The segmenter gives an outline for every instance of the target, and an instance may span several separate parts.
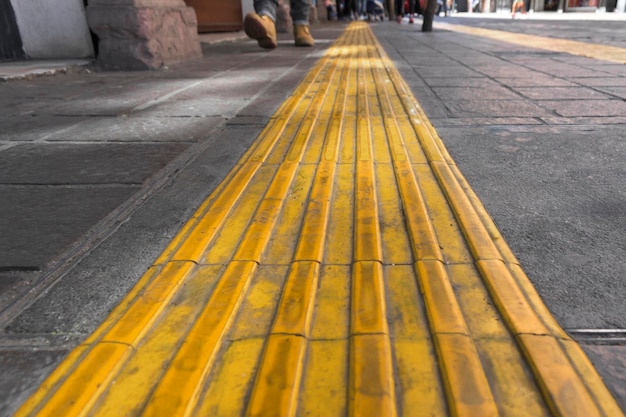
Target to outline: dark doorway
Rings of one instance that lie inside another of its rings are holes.
[[[16,21],[14,12],[10,0],[0,0],[0,61],[7,61],[21,59],[25,57],[19,32]]]

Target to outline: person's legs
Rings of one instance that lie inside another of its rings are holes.
[[[401,23],[402,22],[403,14],[403,8],[404,0],[396,0],[395,5],[395,9],[396,19],[398,23]]]
[[[309,31],[309,22],[308,20],[310,7],[309,0],[290,0],[290,14],[293,21],[294,37],[296,46],[314,46],[314,40]]]
[[[309,13],[310,5],[308,0],[290,0],[290,14],[294,25],[308,25],[309,23],[308,19]]]
[[[250,37],[258,41],[259,46],[268,49],[273,49],[277,47],[277,41],[275,25],[276,15],[276,9],[278,5],[278,0],[254,0],[254,6],[256,13],[249,13],[245,16],[244,23],[244,32]]]

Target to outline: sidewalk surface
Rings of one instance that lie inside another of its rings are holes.
[[[0,64],[0,106],[0,353],[0,415],[12,415],[73,348],[85,341],[152,266],[165,256],[178,232],[214,192],[265,129],[282,116],[274,116],[348,25],[335,22],[314,27],[315,48],[293,48],[291,38],[282,35],[278,49],[270,52],[259,49],[255,42],[239,38],[216,43],[203,39],[204,59],[155,72],[99,72],[80,61],[37,65]],[[626,268],[626,146],[623,136],[626,120],[626,29],[620,20],[548,19],[543,13],[517,20],[498,16],[438,18],[433,33],[420,33],[420,26],[387,22],[369,24],[379,43],[412,92],[458,168],[495,222],[501,235],[561,328],[583,348],[622,409],[626,408],[626,285],[623,279]],[[468,327],[480,326],[490,313],[476,309]],[[389,326],[397,333],[400,319],[389,310]],[[385,241],[384,252],[401,253],[400,249]],[[382,205],[401,198],[382,193]],[[471,293],[464,302],[471,308],[478,293]],[[463,294],[463,282],[453,282],[454,291]],[[518,33],[518,40],[490,30]],[[540,36],[548,41],[520,37],[525,34]],[[559,38],[590,45],[558,43]],[[54,72],[35,76],[32,69]],[[393,345],[399,358],[405,351]],[[250,337],[251,347],[262,348]],[[404,290],[394,287],[395,298]]]

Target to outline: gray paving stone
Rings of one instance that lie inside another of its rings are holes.
[[[570,86],[574,87],[578,84],[573,83],[573,82],[556,77],[531,71],[520,71],[519,75],[508,77],[496,77],[496,80],[504,85],[512,87],[557,87],[561,86],[565,87]]]
[[[152,143],[113,143],[101,144],[45,143],[47,144],[22,144],[0,152],[0,184],[46,185],[115,184],[141,185],[148,177],[165,165],[190,145],[171,143],[166,144]]]
[[[443,78],[441,77],[424,77],[425,83],[432,87],[455,87],[478,88],[496,87],[500,85],[487,77],[476,76],[478,77]]]
[[[622,116],[626,114],[626,102],[619,100],[561,100],[559,101],[542,101],[541,105],[554,111],[559,115],[567,117],[582,117],[603,116],[607,117]]]
[[[76,126],[89,119],[84,117],[76,116],[64,117],[66,116],[47,116],[28,115],[4,117],[0,115],[0,140],[5,141],[36,141],[46,139],[75,126]]]
[[[134,112],[128,116],[114,117],[94,117],[86,119],[83,123],[49,134],[46,138],[47,141],[113,142],[187,142],[192,143],[203,139],[224,120],[222,116],[203,117],[167,117],[147,116],[142,113]]]
[[[42,382],[49,372],[53,370],[69,352],[68,350],[35,350],[31,351],[17,350],[0,350],[0,384],[0,390],[3,394],[5,401],[0,401],[0,416],[9,416],[14,414],[20,404],[33,392],[35,387]],[[6,399],[12,399],[8,402]]]
[[[622,87],[626,86],[626,77],[619,77],[607,76],[609,77],[587,78],[570,78],[570,80],[579,84],[592,87],[604,87],[613,86]]]
[[[626,86],[622,87],[605,87],[599,88],[600,90],[612,95],[625,99],[626,99]]]
[[[603,99],[608,99],[610,96],[586,87],[551,87],[544,86],[540,87],[516,87],[514,90],[527,97],[533,100],[549,100],[572,99],[584,99],[588,100]]]
[[[446,105],[453,116],[458,117],[502,117],[506,116],[517,117],[536,117],[549,116],[551,112],[529,101],[518,99],[520,100],[450,100],[446,102]]]
[[[498,86],[492,87],[471,88],[465,87],[437,87],[433,88],[434,93],[443,100],[485,100],[520,99],[521,96],[503,87]]]
[[[96,224],[138,190],[139,186],[127,187],[93,188],[41,187],[9,188],[0,186],[0,250],[0,268],[7,270],[42,270],[55,256],[68,249],[71,244],[83,236]]]

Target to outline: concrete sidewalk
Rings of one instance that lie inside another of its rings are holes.
[[[89,334],[126,293],[208,194],[217,186],[280,105],[345,26],[339,23],[313,28],[317,43],[313,49],[291,48],[292,40],[285,35],[278,49],[267,53],[248,40],[204,45],[205,59],[161,71],[145,73],[102,73],[80,70],[40,77],[15,79],[0,84],[0,216],[0,367],[5,371],[0,378],[0,415],[10,415],[66,353]],[[460,167],[502,231],[556,318],[579,339],[624,408],[625,404],[623,328],[624,270],[624,141],[626,74],[622,66],[552,52],[548,53],[439,29],[424,35],[415,27],[388,22],[372,25],[379,40],[408,83]],[[585,29],[590,38],[602,37],[590,26]],[[625,30],[615,26],[615,36],[623,36]],[[445,20],[464,24],[471,19]],[[485,28],[488,21],[471,20]]]

